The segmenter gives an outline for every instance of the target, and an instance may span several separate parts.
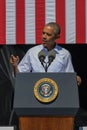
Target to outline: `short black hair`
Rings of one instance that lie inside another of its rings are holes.
[[[55,30],[55,34],[60,34],[61,32],[61,30],[60,25],[55,22],[50,22],[45,25],[48,26],[49,26],[54,28]]]

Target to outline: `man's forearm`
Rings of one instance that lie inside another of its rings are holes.
[[[14,66],[13,70],[14,68],[14,75],[16,78],[16,74],[19,72],[18,67],[19,66]]]

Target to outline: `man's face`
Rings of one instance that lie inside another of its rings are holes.
[[[55,31],[53,27],[47,26],[45,26],[42,33],[42,42],[43,46],[49,49],[53,49],[54,45],[55,45],[55,41],[57,38],[56,34],[55,36]]]

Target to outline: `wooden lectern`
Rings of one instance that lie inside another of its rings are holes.
[[[18,116],[19,118],[19,126],[20,130],[73,130],[74,128],[74,118],[77,112],[78,112],[79,106],[78,87],[77,88],[76,74],[74,73],[18,73],[16,79],[15,86],[14,105],[14,110]],[[37,100],[34,95],[34,87],[36,82],[43,78],[49,78],[53,80],[57,83],[59,92],[57,97],[53,102],[47,103],[42,103]]]

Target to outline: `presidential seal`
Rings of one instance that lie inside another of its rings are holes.
[[[37,100],[38,100],[43,103],[49,103],[55,100],[58,95],[58,86],[55,81],[49,78],[43,78],[39,80],[35,83],[34,90],[34,94]]]

